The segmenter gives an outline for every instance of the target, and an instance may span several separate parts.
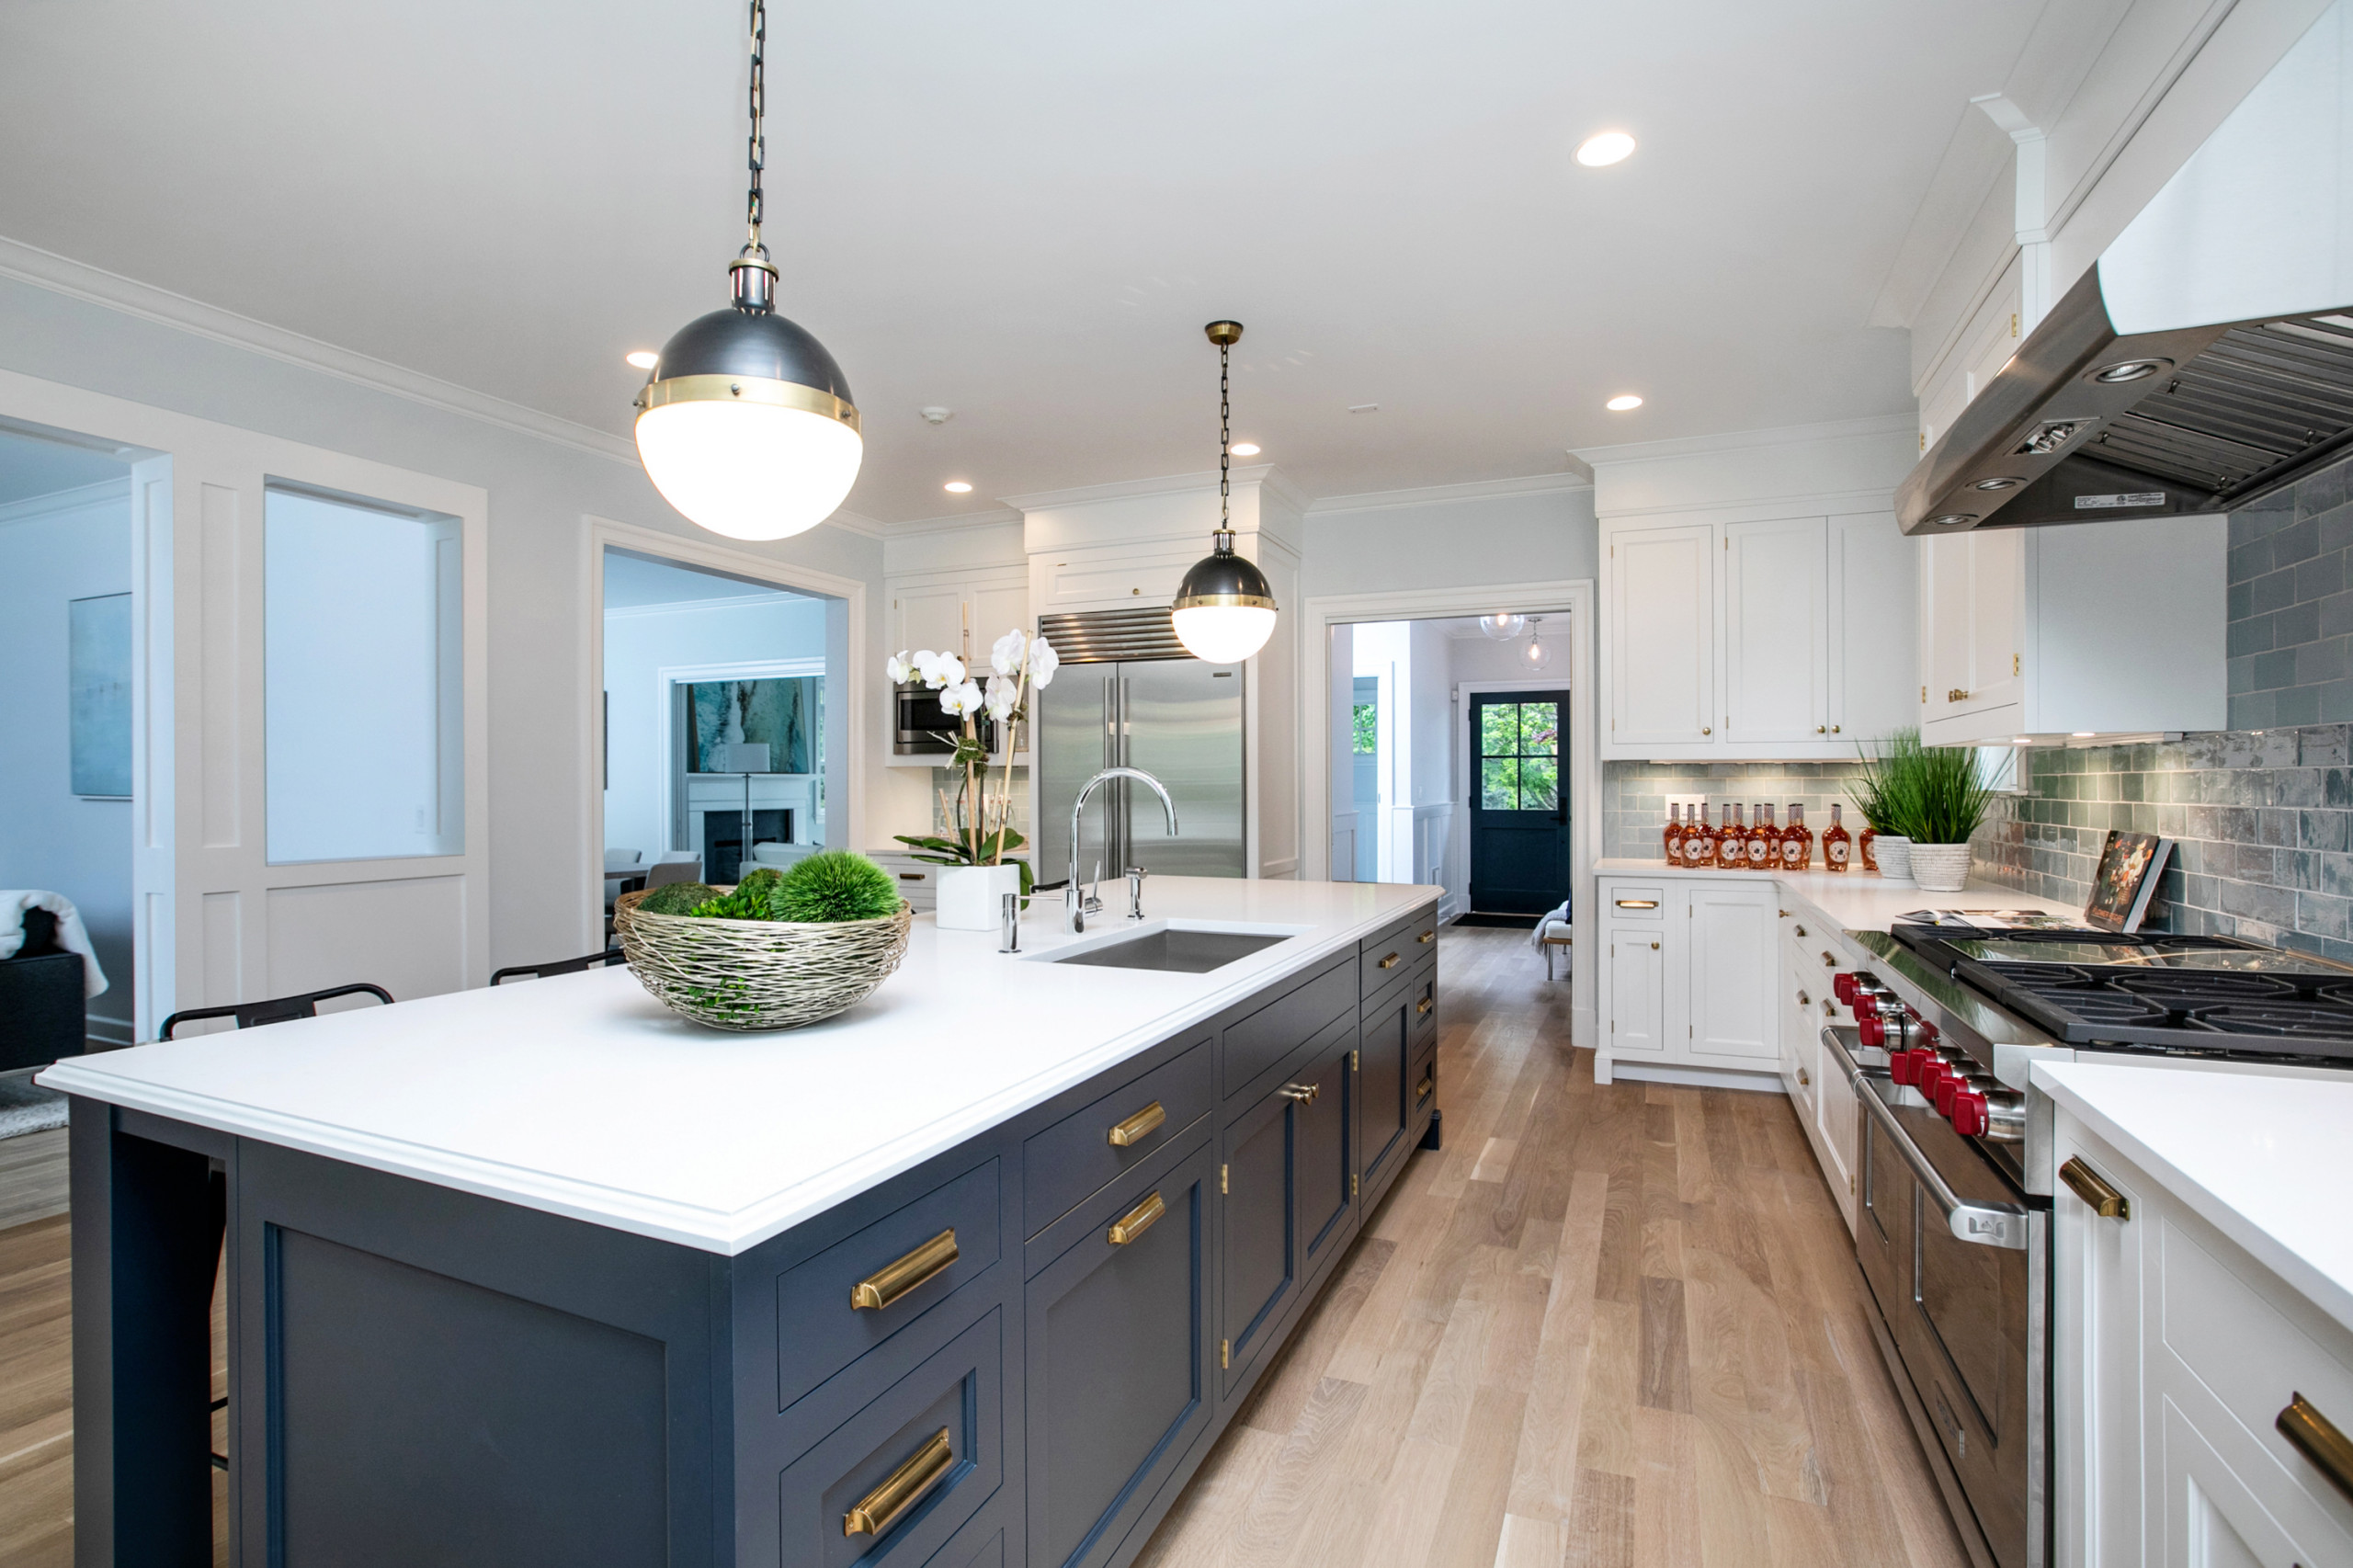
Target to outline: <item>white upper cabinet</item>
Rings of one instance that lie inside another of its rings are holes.
[[[1604,682],[1612,702],[1605,744],[1633,748],[1609,755],[1646,756],[1645,745],[1708,745],[1715,733],[1716,529],[1711,525],[1649,529],[1615,536],[1606,562],[1609,611]]]
[[[1827,597],[1837,611],[1828,618],[1828,733],[1842,755],[1852,755],[1854,742],[1878,739],[1917,722],[1917,704],[1913,664],[1903,655],[1916,637],[1915,591],[1917,543],[1902,535],[1884,514],[1834,516],[1826,523]]]
[[[1723,529],[1725,657],[1722,733],[1727,744],[1810,742],[1827,734],[1828,646],[1826,519],[1808,517],[1729,524]]]
[[[2226,728],[2226,518],[2209,516],[1977,531],[1936,539],[1919,551],[1919,685],[1915,691],[1923,737],[1929,744],[2010,744],[2020,735],[2046,741]]]
[[[965,651],[965,619],[967,612],[967,594],[956,585],[926,586],[892,585],[892,646],[893,651],[939,650],[962,655]]]

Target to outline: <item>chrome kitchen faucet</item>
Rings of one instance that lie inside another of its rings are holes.
[[[1150,787],[1162,799],[1170,837],[1178,834],[1177,814],[1172,797],[1157,778],[1143,770],[1127,767],[1116,767],[1097,772],[1080,788],[1074,802],[1071,821],[1069,877],[1065,888],[1065,931],[1083,934],[1086,915],[1101,911],[1099,893],[1092,889],[1083,890],[1079,875],[1081,820],[1085,805],[1097,787],[1109,780],[1123,778],[1137,779]],[[1131,918],[1140,915],[1140,896],[1131,891]]]

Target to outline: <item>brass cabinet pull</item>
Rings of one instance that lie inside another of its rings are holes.
[[[1810,1085],[1810,1079],[1806,1069],[1802,1066],[1798,1069],[1797,1075],[1798,1081],[1802,1087]]]
[[[1434,1089],[1434,1074],[1425,1075],[1416,1086],[1415,1093],[1415,1099],[1417,1104],[1430,1096]]]
[[[2059,1176],[2083,1201],[2093,1209],[2098,1217],[2129,1221],[2131,1217],[2130,1200],[2098,1176],[2079,1157],[2070,1157],[2060,1168]]]
[[[1642,899],[1619,899],[1614,901],[1617,907],[1628,909],[1654,909],[1660,906],[1659,901]]]
[[[1417,942],[1426,945],[1435,941],[1436,930],[1432,929],[1425,932],[1417,938]]]
[[[1779,918],[1789,918],[1790,912],[1784,910],[1779,910],[1777,913]]]
[[[1280,1096],[1301,1105],[1309,1105],[1313,1103],[1320,1094],[1320,1084],[1292,1084],[1284,1085],[1278,1091]]]
[[[1384,970],[1393,967],[1399,960],[1401,956],[1398,952],[1392,951],[1378,962],[1378,968]]]
[[[1159,1191],[1155,1190],[1132,1210],[1110,1225],[1107,1233],[1108,1242],[1115,1246],[1127,1244],[1141,1236],[1165,1214],[1165,1205]]]
[[[2353,1500],[2353,1440],[2326,1418],[2299,1392],[2275,1419],[2275,1427],[2349,1500]]]
[[[844,1517],[845,1537],[864,1534],[879,1537],[889,1530],[907,1510],[948,1473],[955,1461],[949,1428],[943,1427],[861,1500]]]
[[[1801,1007],[1812,1005],[1812,997],[1802,988],[1796,992],[1796,1000]]]
[[[1434,1005],[1434,999],[1425,998],[1417,1004],[1416,1012],[1417,1017],[1427,1016],[1431,1010]]]
[[[1836,969],[1836,961],[1832,954],[1825,950],[1820,956],[1825,968]]]
[[[1971,695],[1967,690],[1956,687],[1949,689],[1947,695],[1947,702],[1958,702],[1967,700]]]
[[[1155,1100],[1108,1130],[1107,1138],[1109,1144],[1116,1147],[1130,1147],[1164,1124],[1167,1117],[1161,1102]]]
[[[953,1228],[942,1232],[882,1269],[856,1284],[851,1294],[852,1310],[883,1309],[956,1263],[960,1255]]]
[[[1815,726],[1815,733],[1819,734],[1826,733],[1826,727],[1819,724]]]
[[[1836,1015],[1836,1009],[1835,1005],[1831,1000],[1824,998],[1820,1005],[1825,1017],[1834,1018]]]
[[[1802,925],[1793,926],[1794,934],[1801,938],[1805,937],[1808,934]]]
[[[1703,735],[1711,735],[1712,732],[1711,726],[1703,726],[1701,732]]]
[[[1654,940],[1650,943],[1650,947],[1654,950],[1661,949],[1661,941]]]
[[[917,881],[925,880],[926,873],[902,871],[897,874],[900,881]]]
[[[1831,733],[1842,733],[1843,725],[1834,723],[1831,727]]]

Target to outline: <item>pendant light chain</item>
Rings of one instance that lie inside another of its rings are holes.
[[[1230,535],[1230,462],[1231,459],[1230,425],[1230,378],[1229,374],[1230,345],[1220,343],[1221,368],[1221,516],[1220,533]],[[1230,548],[1230,540],[1224,544]]]
[[[763,215],[762,176],[765,159],[764,134],[765,94],[764,53],[766,16],[765,0],[750,0],[750,79],[748,102],[750,129],[747,150],[749,186],[747,203],[748,244],[756,253],[761,247]]]

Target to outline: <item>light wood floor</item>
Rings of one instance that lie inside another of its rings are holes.
[[[1460,1565],[1463,1568],[1965,1568],[1966,1560],[1869,1333],[1850,1244],[1786,1099],[1773,1095],[1592,1083],[1591,1056],[1568,1050],[1568,983],[1547,983],[1522,932],[1448,928],[1441,942],[1443,1153],[1418,1154],[1292,1344],[1139,1560],[1138,1568]]]
[[[1487,1568],[1967,1568],[1866,1324],[1850,1244],[1787,1102],[1776,1096],[1591,1082],[1591,1058],[1568,1050],[1568,982],[1546,983],[1522,932],[1449,928],[1441,937],[1443,1151],[1417,1155],[1293,1342],[1139,1561],[1138,1568],[1416,1568],[1422,1564]],[[0,1230],[0,1565],[68,1568],[72,1536],[68,1223],[58,1214]],[[0,1157],[0,1205],[64,1187],[63,1135],[46,1160]]]

